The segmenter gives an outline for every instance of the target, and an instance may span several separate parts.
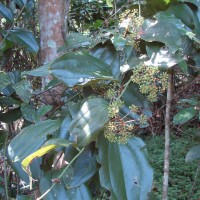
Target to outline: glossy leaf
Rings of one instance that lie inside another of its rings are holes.
[[[102,133],[98,138],[97,143],[97,147],[99,151],[99,154],[97,158],[101,166],[99,173],[100,178],[101,186],[107,189],[111,192],[111,199],[114,200],[122,199],[131,200],[141,200],[148,199],[148,194],[151,190],[153,182],[153,171],[149,164],[145,154],[145,145],[143,141],[139,138],[134,137],[129,140],[127,144],[110,143],[105,138]]]
[[[137,106],[140,107],[147,109],[149,106],[149,104],[147,100],[144,95],[140,92],[136,84],[131,83],[127,88],[122,97],[122,99],[124,102],[127,107],[128,105],[128,107],[132,105],[132,104]]]
[[[92,39],[88,37],[87,36],[80,33],[72,32],[74,33],[70,33],[67,38],[66,45],[67,46],[65,46],[61,49],[59,50],[67,50],[78,49],[78,48],[90,46],[92,43]]]
[[[190,149],[187,154],[185,160],[187,162],[196,161],[194,160],[199,160],[200,158],[200,145],[196,145],[198,146],[195,146],[191,148]]]
[[[170,49],[171,53],[175,53],[181,46],[182,42],[182,37],[185,35],[186,31],[183,23],[172,14],[166,11],[164,13],[163,11],[158,13],[155,16],[155,20],[145,20],[144,25],[143,23],[142,29],[141,38],[149,42],[158,41],[163,43]]]
[[[200,1],[196,0],[177,0],[181,2],[186,2],[191,3],[197,6],[198,7],[200,7]]]
[[[14,85],[13,86],[13,87],[18,95],[19,95],[20,99],[22,99],[24,102],[29,103],[30,99],[32,95],[32,87],[31,83],[25,80],[22,81]]]
[[[70,124],[72,120],[71,116],[69,115],[67,115],[67,116],[62,122],[59,133],[59,138],[63,138],[68,139],[69,137],[69,130]]]
[[[38,77],[48,76],[49,74],[49,64],[48,64],[41,66],[35,69],[28,71],[26,71],[22,72],[22,75],[28,75]]]
[[[23,116],[27,121],[34,122],[35,120],[35,110],[33,106],[29,104],[25,103],[22,103],[20,107],[21,112]]]
[[[62,139],[56,138],[58,139],[53,139],[49,140],[39,149],[22,160],[22,168],[23,168],[25,172],[29,173],[28,171],[28,167],[32,161],[34,159],[40,157],[53,150],[57,148],[58,147],[62,146],[67,147],[73,143],[70,143],[69,141]]]
[[[17,27],[13,29],[12,29],[10,33],[7,38],[9,40],[20,45],[26,49],[30,52],[35,53],[37,53],[39,49],[39,46],[34,36],[30,31]],[[6,34],[7,33],[2,34],[5,36]]]
[[[83,104],[75,118],[72,121],[70,127],[70,134],[73,140],[77,143],[80,148],[84,147],[94,140],[102,129],[109,119],[108,117],[108,113],[107,108],[108,110],[108,104],[104,99],[100,98],[95,98],[87,100],[84,104]]]
[[[112,41],[108,40],[104,43],[100,43],[95,46],[90,52],[91,55],[103,61],[107,64],[109,65],[108,68],[112,73],[112,75],[116,78],[118,78],[120,74],[120,60],[118,51],[116,50],[114,46],[111,42]]]
[[[194,29],[195,26],[194,21],[194,13],[190,7],[186,4],[182,3],[178,3],[178,4],[173,5],[169,7],[168,11],[173,14],[178,18],[181,19],[182,22],[187,26],[192,29]]]
[[[185,123],[194,117],[195,117],[196,113],[197,115],[197,110],[196,110],[192,107],[188,107],[190,108],[186,108],[178,112],[173,118],[173,122],[175,125],[179,124],[183,124]]]
[[[91,198],[90,193],[87,187],[84,185],[83,184],[79,187],[72,188],[66,189],[63,179],[59,180],[62,183],[60,184],[56,184],[54,188],[48,192],[46,196],[42,198],[45,200],[74,200],[90,200]],[[39,187],[40,189],[41,194],[44,194],[50,188],[53,183],[52,184],[52,180],[54,180],[60,175],[60,171],[52,171],[45,174],[44,175],[41,179]],[[70,178],[71,173],[66,173],[65,176],[67,176]]]
[[[61,122],[58,120],[48,120],[46,121],[42,121],[35,124],[29,126],[23,129],[22,130],[17,136],[13,138],[8,147],[8,158],[12,166],[18,174],[20,178],[26,182],[28,182],[29,181],[28,176],[24,171],[22,168],[21,164],[22,160],[39,149],[44,143],[47,139],[47,135],[50,134],[54,134],[52,133],[58,129],[59,129]],[[40,165],[34,162],[31,164],[31,171],[33,176],[33,178],[35,174],[33,173],[34,169],[36,172],[40,171]]]
[[[10,9],[5,6],[1,3],[0,4],[0,15],[6,19],[7,21],[8,19],[8,22],[12,23],[14,21],[14,17],[13,14]]]
[[[96,172],[97,171],[96,160],[95,156],[88,150],[87,150],[84,152],[77,158],[74,168],[73,176],[71,181],[69,185],[70,188],[76,187],[80,186],[91,178]]]
[[[50,66],[50,73],[56,77],[58,79],[64,82],[67,86],[72,87],[75,85],[83,85],[93,80],[107,80],[113,79],[112,74],[110,70],[108,65],[102,61],[86,53],[82,52],[78,52],[76,53],[71,52],[61,56],[53,61]]]
[[[52,106],[50,105],[46,105],[39,107],[36,111],[36,120],[40,120],[40,118],[48,113],[52,108]]]
[[[14,108],[16,109],[12,109],[4,113],[0,112],[0,121],[5,123],[9,123],[17,120],[22,117],[22,112],[21,114],[20,108]]]
[[[7,85],[11,84],[10,78],[9,77],[7,73],[0,71],[0,91],[2,91]]]
[[[182,61],[183,61],[183,55],[180,55],[179,51],[173,54],[170,52],[168,48],[161,47],[159,46],[153,45],[149,44],[151,45],[147,45],[147,51],[148,55],[150,58],[151,59],[147,61],[144,63],[148,66],[152,66],[157,67],[163,69],[167,69],[174,66]]]

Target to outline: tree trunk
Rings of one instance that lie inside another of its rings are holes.
[[[41,66],[49,63],[59,56],[58,49],[62,46],[63,46],[67,37],[67,19],[69,10],[69,6],[70,0],[48,0],[50,1],[39,0],[39,13],[40,35],[40,53],[39,58]],[[42,101],[47,104],[54,105],[59,105],[61,96],[64,90],[63,86],[57,86],[57,87],[44,93],[43,92]],[[48,77],[44,77],[42,80],[42,88],[43,88],[48,84],[51,79],[52,81],[52,77],[49,75]]]

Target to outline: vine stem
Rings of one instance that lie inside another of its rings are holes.
[[[68,169],[72,164],[81,154],[84,150],[84,148],[82,148],[79,152],[70,162],[60,175],[59,174],[58,179],[61,179],[64,174],[65,174]],[[40,200],[45,196],[54,188],[57,183],[55,183],[57,182],[53,183],[49,189],[42,195],[38,198],[35,200]]]
[[[163,185],[163,196],[162,200],[167,200],[168,198],[168,188],[169,172],[170,148],[170,131],[171,133],[170,126],[170,113],[172,97],[173,78],[173,72],[171,68],[169,71],[168,85],[167,94],[166,106],[165,123],[165,143],[164,160],[164,168]]]
[[[3,44],[11,32],[11,31],[13,28],[15,24],[18,20],[19,18],[22,14],[25,8],[28,1],[29,0],[27,0],[21,10],[16,19],[16,21],[15,19],[7,33],[0,44],[0,48],[1,48]]]
[[[131,80],[132,82],[131,77],[126,84],[125,83],[124,88],[120,95],[117,97],[117,100],[120,100],[121,96],[122,97],[128,86],[131,82]]]
[[[7,171],[6,156],[6,152],[8,139],[8,135],[7,133],[6,139],[4,145],[5,145],[4,150],[4,180],[5,186],[6,200],[9,200],[9,193],[8,188],[7,175]]]

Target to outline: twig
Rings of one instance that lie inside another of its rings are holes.
[[[4,182],[5,186],[6,200],[9,200],[9,193],[8,188],[7,175],[7,171],[6,156],[6,151],[8,138],[8,134],[7,133],[6,139],[4,145],[5,145],[4,148],[4,160],[3,158],[4,164]]]
[[[164,168],[163,185],[163,200],[167,200],[168,198],[168,188],[169,172],[170,148],[170,113],[172,97],[172,93],[173,79],[173,72],[171,68],[169,71],[168,85],[167,94],[166,107],[165,124],[165,144],[164,161]]]

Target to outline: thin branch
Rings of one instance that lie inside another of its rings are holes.
[[[166,107],[165,124],[165,144],[164,161],[164,168],[163,185],[163,200],[167,200],[168,198],[168,186],[169,174],[169,170],[170,152],[170,131],[171,133],[170,126],[170,113],[172,97],[172,93],[173,79],[173,72],[170,68],[169,72],[168,85],[167,94]]]

